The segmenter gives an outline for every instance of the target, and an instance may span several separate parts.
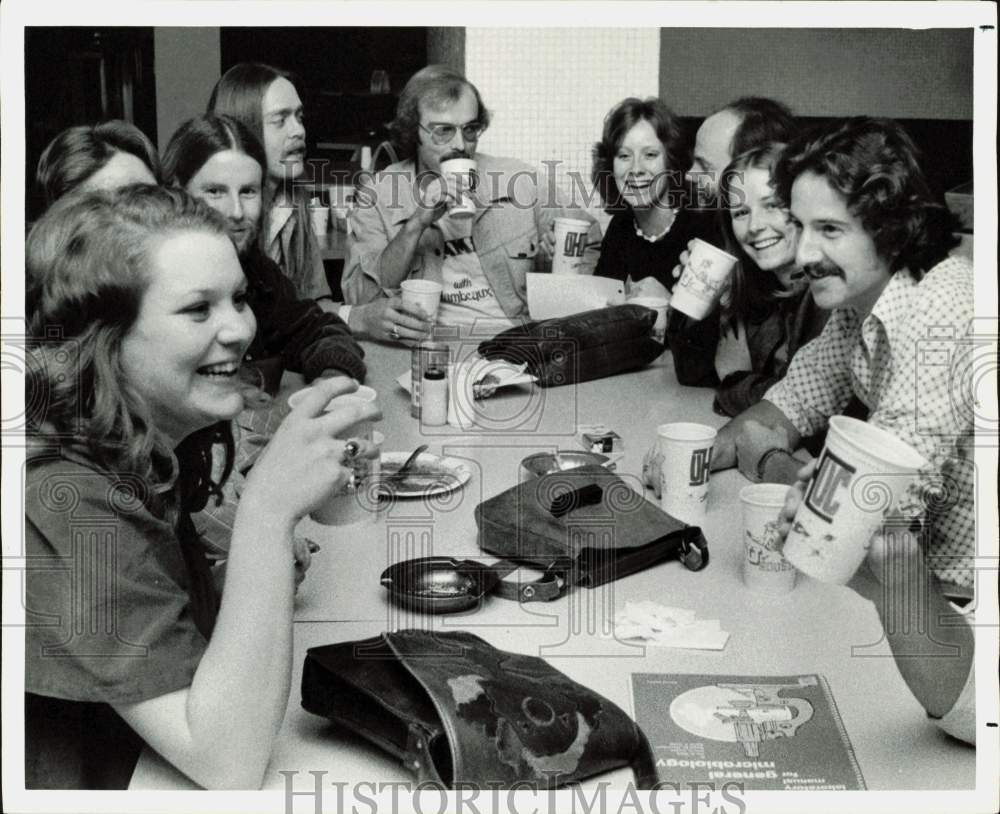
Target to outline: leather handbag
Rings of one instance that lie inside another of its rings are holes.
[[[528,371],[542,387],[551,387],[593,380],[641,368],[655,360],[665,348],[650,336],[656,319],[656,312],[642,306],[626,304],[593,310],[569,316],[527,323],[511,328],[480,344],[478,350],[480,355],[489,359],[501,359],[518,365],[526,363]]]
[[[653,757],[643,732],[617,705],[567,677],[542,659],[499,650],[471,633],[404,630],[367,639],[312,648],[306,654],[302,682],[302,707],[356,733],[402,761],[421,782],[448,788],[554,788],[624,766],[632,767],[636,788],[651,788],[657,781]]]
[[[708,545],[699,527],[689,526],[666,513],[632,489],[620,477],[598,465],[587,465],[525,481],[479,504],[475,510],[480,549],[509,560],[544,570],[549,577],[554,571],[563,574],[565,584],[593,588],[668,560],[679,559],[689,570],[700,570],[708,564]],[[521,597],[522,602],[537,597]]]

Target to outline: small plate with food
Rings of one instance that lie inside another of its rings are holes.
[[[397,498],[414,497],[425,497],[446,494],[462,487],[471,479],[471,470],[465,462],[455,458],[443,457],[430,453],[421,453],[407,472],[400,478],[393,477],[409,456],[409,452],[384,452],[381,454],[379,480],[380,490]]]

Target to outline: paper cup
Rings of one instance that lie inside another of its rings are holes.
[[[652,337],[658,342],[662,344],[665,342],[665,334],[667,318],[667,312],[670,301],[666,298],[650,297],[636,297],[626,301],[626,304],[631,304],[638,305],[652,309],[657,312],[657,318],[652,331]]]
[[[867,423],[843,416],[830,418],[827,439],[792,525],[783,550],[785,558],[800,571],[822,582],[846,584],[864,560],[874,535],[882,526],[885,515],[890,512],[915,513],[921,508],[913,490],[917,483],[919,471],[928,464],[921,454],[891,434]]]
[[[779,515],[790,487],[784,484],[763,483],[744,487],[739,494],[742,509],[745,556],[743,571],[743,583],[752,591],[773,595],[786,594],[794,588],[796,573],[794,568],[785,558],[780,550]]]
[[[329,209],[325,206],[310,206],[309,211],[310,219],[313,231],[318,236],[326,236],[329,217]]]
[[[402,303],[406,310],[423,314],[431,321],[435,321],[439,306],[441,294],[443,289],[441,284],[435,281],[419,279],[405,280],[401,283]]]
[[[703,319],[710,314],[721,296],[724,285],[737,261],[735,257],[698,238],[694,238],[689,260],[680,279],[673,290],[670,304],[673,309],[680,311],[697,320]]]
[[[657,442],[660,460],[661,508],[670,515],[690,525],[702,525],[706,516],[712,446],[718,431],[708,426],[694,423],[679,422],[660,425],[657,429]]]
[[[361,384],[356,391],[338,396],[330,400],[324,409],[325,412],[330,412],[335,409],[353,404],[361,404],[373,402],[377,399],[377,392],[370,387]],[[337,437],[344,439],[355,438],[372,439],[373,426],[371,421],[362,421],[345,429]],[[314,388],[306,387],[290,395],[288,399],[289,408],[294,409]]]
[[[552,274],[578,274],[581,266],[586,247],[591,224],[586,220],[558,217],[554,219],[554,231],[555,243],[552,270]]]
[[[475,190],[478,181],[476,160],[467,158],[453,158],[441,162],[440,167],[447,191],[455,201],[449,206],[448,215],[454,219],[468,219],[473,217],[476,212],[475,203],[470,193]]]
[[[356,460],[352,478],[337,494],[330,497],[310,515],[313,520],[324,525],[334,525],[339,526],[360,523],[373,523],[377,520],[379,504],[378,487],[380,476],[380,458]],[[373,430],[370,440],[381,449],[384,438],[383,434]]]

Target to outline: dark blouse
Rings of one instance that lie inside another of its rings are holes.
[[[805,288],[797,295],[777,300],[773,309],[761,319],[748,321],[745,326],[752,370],[731,372],[720,382],[716,373],[714,361],[720,334],[720,316],[718,308],[704,320],[696,321],[678,311],[670,311],[667,328],[667,343],[671,350],[679,383],[691,386],[717,387],[714,409],[723,415],[735,416],[761,400],[768,389],[785,375],[791,358],[799,348],[820,334],[829,314],[815,305],[809,289]]]
[[[25,782],[27,788],[126,788],[144,744],[113,709],[112,704],[142,701],[188,687],[206,647],[219,605],[209,568],[186,514],[173,525],[155,508],[163,504],[138,477],[108,473],[76,450],[57,449],[31,452],[27,469],[25,503],[26,589],[25,712]]]
[[[248,352],[249,359],[261,359],[271,356],[281,356],[287,369],[300,373],[309,381],[328,368],[337,369],[361,382],[365,377],[364,352],[345,323],[337,315],[323,311],[313,300],[299,298],[292,283],[275,263],[256,249],[240,260],[248,282],[248,302],[257,320],[257,332]]]
[[[613,216],[605,232],[601,247],[601,253],[594,274],[624,281],[630,276],[635,283],[646,277],[653,277],[671,291],[676,282],[672,274],[674,267],[678,264],[680,253],[687,249],[688,242],[696,236],[716,245],[721,245],[714,213],[685,209],[679,209],[669,232],[658,240],[651,242],[636,234],[635,220],[631,211],[620,212]]]

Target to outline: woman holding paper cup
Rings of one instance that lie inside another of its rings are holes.
[[[710,215],[685,207],[684,174],[691,164],[690,152],[680,124],[672,111],[659,99],[627,98],[614,107],[605,118],[601,140],[594,146],[592,180],[612,218],[605,232],[595,275],[639,283],[651,277],[659,286],[652,286],[660,295],[673,289],[676,282],[671,273],[687,243],[696,236],[714,240],[714,227]]]
[[[374,409],[357,407],[324,415],[328,400],[355,387],[346,379],[320,380],[314,396],[285,419],[248,479],[237,515],[221,603],[189,514],[218,494],[233,465],[232,420],[245,406],[236,371],[256,328],[245,298],[246,282],[224,222],[203,204],[178,189],[136,186],[114,197],[68,196],[57,202],[31,231],[26,248],[30,390],[47,395],[28,404],[24,542],[30,560],[67,564],[58,570],[29,568],[26,574],[26,608],[49,622],[25,627],[25,778],[27,788],[126,788],[145,743],[203,787],[252,788],[260,785],[288,702],[297,558],[307,563],[309,550],[296,551],[292,535],[297,522],[344,484],[353,458],[375,454],[366,441],[335,438],[346,427],[378,416]],[[224,450],[224,466],[214,468],[212,448]],[[101,527],[79,525],[99,518]]]
[[[751,150],[734,159],[720,179],[720,198],[729,210],[723,218],[725,253],[700,240],[681,256],[680,279],[671,303],[672,313],[668,323],[668,338],[680,384],[716,387],[716,410],[725,415],[735,416],[760,400],[769,387],[783,376],[795,351],[820,333],[828,315],[816,306],[808,290],[808,282],[795,264],[798,230],[772,187],[772,171],[785,145],[772,143]],[[701,298],[702,289],[688,291],[685,283],[698,277],[695,266],[707,275],[720,270],[721,289]]]

